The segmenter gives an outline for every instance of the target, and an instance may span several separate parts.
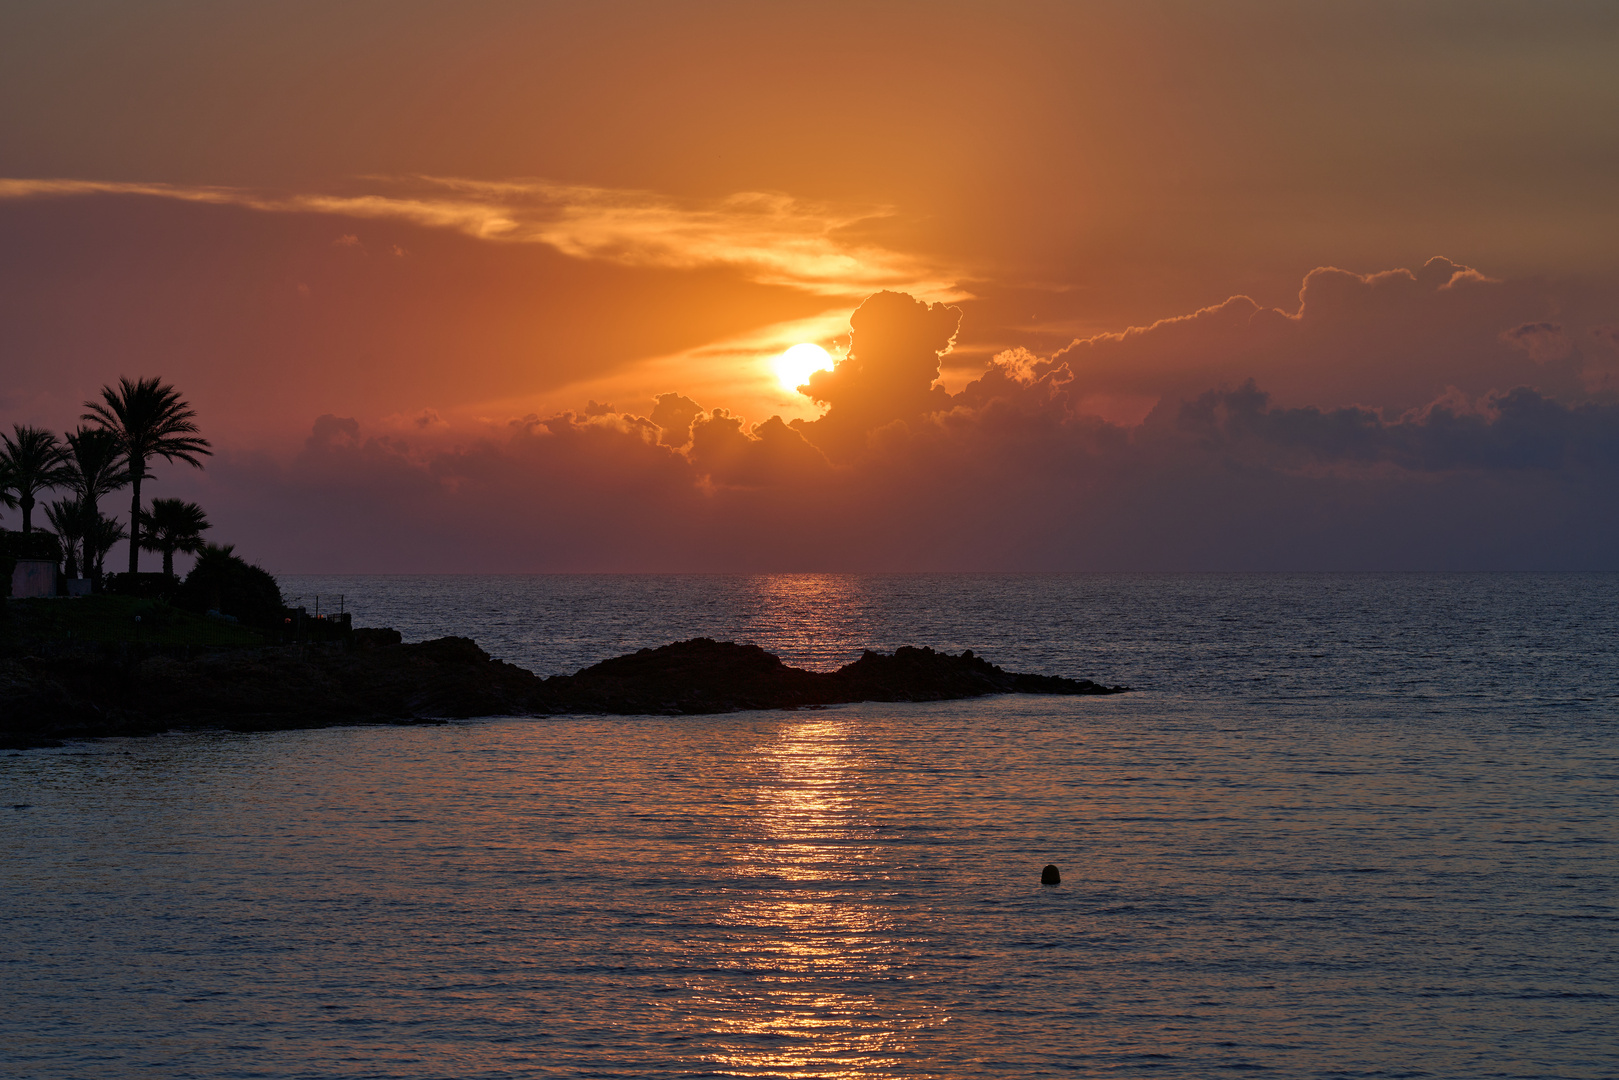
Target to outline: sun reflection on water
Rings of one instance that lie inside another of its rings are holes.
[[[852,723],[830,718],[786,726],[760,755],[754,774],[755,829],[734,853],[732,899],[718,917],[732,948],[713,962],[724,975],[694,982],[690,1015],[710,1036],[702,1062],[721,1074],[745,1076],[850,1076],[880,1074],[905,1064],[907,1075],[916,1075],[915,1032],[945,1019],[939,1010],[914,1003],[897,1010],[882,984],[914,977],[909,944],[887,907],[894,888],[873,856],[877,824],[868,818],[855,780],[864,768]]]
[[[866,583],[856,576],[835,574],[774,574],[747,579],[748,596],[743,613],[743,636],[780,655],[790,665],[828,671],[858,658],[861,648],[870,642],[875,627],[870,608],[871,597]]]

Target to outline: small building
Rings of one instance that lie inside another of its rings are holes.
[[[53,560],[23,558],[17,560],[12,576],[11,593],[12,598],[53,597],[57,596],[57,563]]]

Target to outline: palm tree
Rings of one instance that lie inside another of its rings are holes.
[[[117,436],[133,490],[129,534],[129,573],[137,573],[138,563],[142,481],[149,475],[146,471],[148,460],[157,457],[185,462],[202,469],[198,456],[212,455],[209,442],[197,436],[198,428],[192,421],[196,414],[172,387],[156,378],[133,380],[122,377],[118,388],[102,387],[102,403],[89,401],[83,419],[94,421]]]
[[[122,534],[109,539],[99,508],[99,498],[130,483],[124,464],[120,438],[106,428],[81,426],[66,435],[68,467],[71,473],[70,485],[77,491],[78,498],[55,503],[62,521],[53,515],[50,520],[60,536],[69,562],[68,575],[90,578],[99,582],[100,574],[96,567],[99,555],[91,550],[95,543],[104,540],[109,548]],[[76,575],[73,562],[77,546],[83,544],[82,570]],[[105,547],[98,552],[103,560],[106,551]]]
[[[4,457],[0,455],[0,506],[15,509],[17,505],[12,474],[9,462]]]
[[[23,533],[31,533],[31,512],[36,503],[35,495],[42,490],[64,486],[72,477],[64,462],[65,450],[58,442],[54,433],[43,429],[13,424],[15,437],[0,434],[4,449],[0,454],[5,459],[10,487],[15,491],[15,505],[20,505],[23,515]]]
[[[176,551],[190,553],[198,552],[204,545],[200,534],[211,527],[201,507],[194,503],[171,498],[153,500],[150,512],[141,516],[142,537],[140,543],[144,550],[162,552],[164,561],[164,574],[173,577],[173,558]]]
[[[89,565],[86,559],[85,572],[82,576],[79,567],[79,558],[83,542],[92,523],[88,519],[83,501],[79,499],[61,499],[45,505],[45,514],[57,536],[64,560],[66,577],[75,578],[88,575]]]
[[[83,557],[88,574],[96,583],[98,589],[105,572],[104,559],[114,545],[128,536],[122,524],[116,520],[98,515],[86,522],[87,530],[83,539]]]
[[[68,453],[67,464],[72,473],[70,484],[77,492],[80,500],[99,513],[99,498],[129,484],[130,478],[124,466],[121,442],[117,434],[105,428],[81,426],[66,436]]]

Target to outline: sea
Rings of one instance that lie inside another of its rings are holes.
[[[507,718],[266,733],[178,732],[0,754],[0,1075],[17,1078],[1048,1077],[1615,1078],[1619,1067],[1619,574],[1444,574],[535,576],[282,577],[285,595],[420,639],[462,634],[497,657],[547,675],[695,635],[758,643],[793,664],[824,670],[899,644],[972,651],[1004,667],[1132,686],[1107,698],[1023,696],[701,716]]]

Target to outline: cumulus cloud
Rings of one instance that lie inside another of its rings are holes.
[[[1090,392],[1181,397],[1221,383],[1236,385],[1250,377],[1289,404],[1350,405],[1397,411],[1421,407],[1451,387],[1476,395],[1518,384],[1534,384],[1562,394],[1578,388],[1583,357],[1546,313],[1555,303],[1536,282],[1503,282],[1441,257],[1418,268],[1359,274],[1331,267],[1316,268],[1304,278],[1296,311],[1265,308],[1246,296],[1236,296],[1193,313],[1126,330],[1076,340],[1053,358],[1069,366]]]
[[[1305,279],[1298,309],[1277,312],[1240,297],[1146,327],[1087,338],[1051,356],[1016,347],[998,352],[953,394],[937,378],[972,308],[925,302],[894,291],[873,293],[848,317],[850,344],[834,369],[808,384],[827,414],[813,423],[741,414],[719,384],[682,385],[678,366],[637,394],[590,387],[597,399],[558,413],[490,405],[473,424],[428,390],[369,415],[321,409],[287,459],[222,449],[207,472],[163,477],[176,494],[203,502],[224,538],[243,538],[252,556],[279,571],[1171,570],[1182,569],[1619,568],[1619,400],[1594,377],[1619,362],[1619,311],[1562,303],[1543,287],[1497,281],[1442,260],[1415,270],[1366,275],[1319,269]],[[1094,408],[1099,394],[1150,394],[1144,419],[1111,423]],[[1363,397],[1358,364],[1400,369],[1403,390],[1382,400]],[[1570,343],[1566,354],[1530,355],[1546,339]]]
[[[324,414],[315,420],[311,433],[306,442],[306,448],[310,450],[322,450],[337,446],[353,446],[359,443],[359,421],[351,417],[339,417],[332,414]]]
[[[1007,349],[956,395],[937,386],[938,364],[959,329],[960,311],[889,292],[871,297],[854,313],[849,354],[811,386],[830,411],[817,423],[758,422],[672,391],[658,396],[648,416],[593,401],[581,412],[526,416],[474,436],[424,429],[402,434],[365,431],[354,419],[322,415],[291,466],[250,469],[241,490],[266,492],[256,503],[317,507],[323,552],[334,534],[356,538],[366,566],[382,569],[709,570],[1137,569],[1615,567],[1611,538],[1619,512],[1619,404],[1520,383],[1472,394],[1453,386],[1411,410],[1286,403],[1253,378],[1164,398],[1139,426],[1113,424],[1091,413],[1087,370],[1071,350],[1053,358]],[[1237,334],[1295,332],[1313,302],[1368,339],[1396,336],[1381,322],[1402,319],[1411,337],[1434,339],[1410,320],[1425,316],[1435,292],[1495,287],[1467,269],[1429,264],[1422,273],[1367,278],[1316,273],[1306,289],[1306,310],[1289,315],[1231,303],[1138,334],[1185,356]],[[1518,352],[1497,327],[1466,336]],[[1523,360],[1531,374],[1556,367]]]
[[[822,484],[831,479],[831,466],[822,452],[775,416],[744,433],[742,418],[731,416],[725,409],[718,409],[694,424],[689,461],[705,491],[718,487],[806,492],[810,486]]]
[[[719,408],[698,415],[685,451],[666,445],[662,426],[632,413],[529,417],[458,445],[371,433],[346,418],[322,417],[292,464],[227,460],[211,471],[221,487],[208,498],[230,530],[278,537],[282,569],[728,570],[1171,569],[1492,567],[1611,568],[1619,472],[1619,407],[1560,404],[1526,388],[1495,395],[1474,415],[1441,408],[1387,422],[1367,410],[1278,407],[1253,385],[1212,392],[1161,410],[1134,432],[1068,410],[1066,388],[1045,376],[1027,385],[1000,372],[987,374],[976,398],[913,428],[883,428],[859,461],[833,463],[801,432],[773,419],[754,426]],[[260,521],[266,507],[297,507],[298,512]]]
[[[660,444],[679,448],[691,442],[693,421],[704,411],[698,403],[678,393],[669,392],[657,396],[650,418],[660,429]]]
[[[1502,332],[1502,340],[1521,349],[1536,363],[1542,365],[1567,358],[1574,351],[1574,345],[1559,324],[1545,321],[1526,323]]]
[[[850,318],[851,345],[847,354],[830,370],[813,372],[807,385],[809,397],[830,407],[819,421],[794,423],[814,442],[842,455],[858,445],[871,430],[893,423],[904,423],[949,408],[949,395],[937,384],[942,356],[951,348],[960,324],[961,310],[941,303],[928,304],[901,293],[884,291],[867,298]]]
[[[1211,391],[1179,407],[1177,428],[1195,438],[1203,450],[1296,471],[1308,465],[1359,466],[1387,463],[1415,472],[1439,472],[1466,469],[1493,470],[1555,470],[1567,467],[1606,469],[1619,466],[1619,407],[1588,404],[1573,407],[1549,399],[1527,386],[1488,396],[1479,411],[1460,412],[1450,404],[1437,404],[1420,415],[1387,422],[1368,409],[1272,408],[1267,395],[1251,381],[1235,391]]]

